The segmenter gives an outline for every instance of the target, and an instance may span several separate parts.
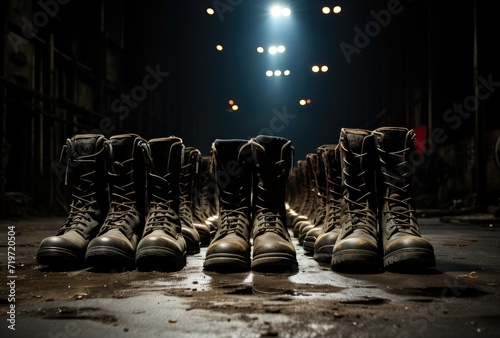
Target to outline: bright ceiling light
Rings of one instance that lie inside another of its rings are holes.
[[[290,75],[290,70],[286,70],[282,73],[286,76]]]
[[[232,107],[231,107],[233,111],[237,111],[239,108],[239,106],[237,105],[232,105]]]
[[[207,8],[206,10],[207,14],[212,15],[215,13],[213,9],[211,8]]]
[[[271,70],[267,70],[266,72],[266,76],[270,77],[273,76],[273,72]]]
[[[311,102],[311,99],[307,99],[306,102],[308,104],[312,103]]]
[[[272,16],[279,16],[281,13],[281,8],[277,6],[273,6],[270,11]]]
[[[331,10],[330,9],[330,8],[325,6],[325,7],[322,8],[322,12],[325,14],[329,14]]]
[[[234,100],[231,99],[228,101],[229,105],[234,105]]]
[[[272,54],[276,54],[278,50],[276,46],[272,46],[270,47],[269,48],[269,53]]]
[[[258,48],[257,46],[257,52],[259,53],[263,53],[264,52],[264,48],[259,46]]]
[[[277,51],[278,53],[282,53],[285,52],[286,49],[285,46],[281,45],[277,47]]]
[[[290,8],[284,7],[286,8],[282,8],[281,11],[281,15],[284,16],[288,16],[292,13],[291,12]]]
[[[337,14],[341,12],[342,9],[341,6],[336,6],[334,7],[333,8],[333,13]]]
[[[323,72],[327,72],[328,70],[328,66],[324,65],[321,67],[321,71]]]
[[[311,67],[313,68],[311,68],[314,73],[320,72],[318,71],[320,70],[319,66],[315,65],[313,66]]]
[[[306,100],[302,99],[300,101],[299,99],[299,103],[302,107],[303,106],[306,104]]]
[[[281,75],[281,71],[279,70],[275,70],[274,73],[275,76],[280,76]]]
[[[219,51],[222,51],[223,49],[222,45],[216,45],[216,49]]]

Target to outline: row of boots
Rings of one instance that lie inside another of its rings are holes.
[[[314,153],[307,154],[304,160],[299,160],[289,177],[287,200],[287,223],[306,252],[314,255],[314,259],[320,262],[329,262],[333,269],[372,270],[381,268],[412,269],[426,268],[435,266],[435,258],[432,244],[422,237],[415,211],[415,206],[411,180],[413,169],[411,158],[415,150],[414,145],[415,135],[413,130],[396,127],[386,127],[373,130],[342,128],[338,144],[326,144],[318,147]]]
[[[272,269],[278,268],[293,269],[297,266],[295,250],[287,231],[285,204],[286,186],[292,162],[293,147],[288,139],[263,135],[249,140],[214,140],[210,156],[202,156],[198,149],[185,146],[180,138],[173,136],[146,141],[136,134],[115,135],[108,139],[101,135],[81,134],[69,139],[63,149],[61,161],[65,166],[65,182],[71,187],[71,202],[66,220],[55,236],[50,236],[42,241],[37,252],[38,263],[56,268],[70,268],[83,265],[108,269],[121,269],[135,266],[143,270],[179,270],[186,265],[186,255],[200,252],[200,246],[208,246],[204,266],[208,270]]]

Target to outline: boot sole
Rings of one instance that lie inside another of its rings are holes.
[[[186,240],[187,253],[188,255],[192,255],[196,254],[200,252],[200,243],[198,242],[194,242],[193,240],[186,236],[184,236],[185,242]]]
[[[207,256],[203,265],[204,269],[212,271],[225,271],[229,272],[238,271],[246,271],[250,270],[250,259],[243,256],[227,254],[221,255],[215,255]]]
[[[314,252],[314,244],[316,240],[316,237],[305,237],[303,241],[303,246],[304,250],[308,251],[310,253]]]
[[[132,256],[124,251],[116,248],[110,247],[97,246],[88,249],[86,255],[86,264],[93,267],[101,269],[116,268],[130,268],[134,266],[135,260],[135,254]]]
[[[375,270],[381,267],[382,263],[381,258],[379,254],[372,251],[364,250],[344,250],[333,254],[331,261],[331,267],[335,269],[346,270]]]
[[[177,271],[182,269],[186,264],[186,253],[181,255],[177,252],[168,248],[162,247],[150,247],[141,249],[136,252],[136,257],[135,261],[137,266],[139,270],[148,271],[156,270],[161,271]]]
[[[393,252],[389,254],[384,256],[384,267],[403,268],[425,268],[434,267],[436,263],[434,254],[432,250],[417,248],[405,248]]]
[[[260,255],[253,258],[251,265],[252,270],[262,270],[269,271],[270,269],[285,270],[294,270],[298,268],[298,263],[295,255],[287,254],[281,254],[274,253],[270,254]]]
[[[36,258],[39,264],[54,267],[79,266],[83,266],[85,261],[83,257],[74,254],[72,251],[57,247],[48,247],[46,248],[42,248],[38,250]]]
[[[334,245],[329,245],[327,246],[323,246],[319,248],[315,252],[314,254],[314,258],[316,261],[323,262],[331,261],[332,259],[333,253],[333,249]]]

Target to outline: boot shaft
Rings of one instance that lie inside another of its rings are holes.
[[[255,172],[253,176],[254,180],[253,189],[253,204],[256,209],[256,213],[263,209],[278,213],[280,216],[285,217],[285,208],[284,203],[286,195],[286,183],[291,169],[293,149],[291,141],[284,138],[264,135],[260,135],[251,140]]]
[[[103,135],[93,134],[80,134],[68,139],[65,146],[63,146],[63,150],[66,154],[65,162],[66,170],[65,184],[70,183],[72,188],[72,194],[77,193],[83,189],[89,192],[94,192],[100,195],[99,197],[104,197],[103,193],[106,189],[106,182],[105,159],[104,144],[106,140]]]
[[[193,147],[185,147],[182,162],[180,177],[180,194],[181,212],[187,212],[188,210],[191,215],[188,217],[192,218],[192,204],[194,191],[193,190],[194,184],[198,170],[200,158],[201,158],[201,152],[197,149]]]
[[[379,190],[384,192],[384,195],[393,193],[412,194],[412,177],[413,167],[410,158],[411,154],[415,151],[414,145],[415,135],[414,131],[398,127],[385,127],[374,130],[375,141],[379,162],[378,160],[379,167],[377,180]]]
[[[348,196],[350,201],[354,201],[362,203],[367,203],[367,207],[376,211],[375,176],[377,159],[373,133],[371,131],[360,129],[354,129],[342,128],[339,141],[340,149],[342,176],[342,193],[344,197]]]
[[[252,166],[246,153],[250,150],[251,146],[247,140],[234,139],[224,140],[216,139],[212,146],[212,157],[214,165],[214,176],[218,191],[218,198],[220,211],[240,209],[250,218],[252,178]]]
[[[175,214],[179,214],[180,185],[179,185],[184,148],[183,141],[178,137],[173,136],[169,137],[153,139],[144,144],[147,168],[147,193],[148,203],[160,203],[165,208],[171,209]]]
[[[110,200],[112,206],[118,206],[129,207],[133,205],[142,214],[145,210],[146,165],[142,148],[146,141],[136,134],[124,134],[112,136],[105,144],[107,152],[107,176],[109,184]]]

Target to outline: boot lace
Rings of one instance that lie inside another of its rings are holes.
[[[95,198],[96,190],[94,187],[95,183],[95,170],[92,170],[80,175],[75,175],[76,182],[72,186],[72,201],[70,205],[70,210],[66,219],[62,227],[58,230],[57,235],[61,235],[70,230],[74,230],[83,235],[84,231],[91,223],[99,207]],[[102,149],[95,154],[87,155],[82,155],[77,158],[68,158],[67,163],[65,184],[67,184],[67,177],[69,170],[69,165],[70,161],[78,165],[82,165],[86,163],[96,163],[96,157],[104,150]],[[62,161],[62,157],[64,153],[67,153],[68,146],[64,144],[60,161]]]
[[[376,228],[372,225],[376,223],[376,216],[369,206],[369,197],[373,192],[368,190],[364,194],[360,195],[363,191],[366,183],[363,179],[366,173],[363,169],[354,176],[350,174],[348,170],[342,169],[346,179],[343,182],[349,193],[344,195],[344,199],[346,203],[347,208],[343,208],[345,214],[349,216],[351,220],[350,225],[346,229],[346,235],[357,229],[363,230],[374,237],[377,237]],[[366,153],[357,154],[351,151],[355,158],[359,158],[359,162],[363,163],[363,157],[367,155]],[[349,163],[346,157],[343,158],[347,166],[355,168],[356,167]]]
[[[379,148],[379,150],[387,155],[388,160],[383,161],[384,167],[390,167],[389,163],[398,163],[389,170],[381,170],[384,177],[383,182],[387,189],[384,198],[388,203],[388,210],[383,211],[383,215],[390,214],[388,220],[394,222],[394,227],[390,227],[391,235],[395,232],[401,232],[414,235],[419,233],[416,223],[415,211],[412,202],[412,197],[409,191],[410,184],[407,179],[411,173],[403,170],[399,170],[399,168],[405,168],[406,164],[405,155],[410,148],[405,148],[401,150],[392,152],[387,152]],[[398,175],[394,174],[397,171]]]
[[[123,234],[128,235],[132,230],[129,223],[136,217],[138,216],[138,212],[135,206],[137,202],[129,197],[135,195],[134,183],[132,180],[128,183],[124,184],[119,184],[119,182],[115,182],[112,186],[110,209],[106,219],[106,224],[101,228],[100,235],[112,229],[119,229]],[[112,166],[123,171],[128,162],[134,161],[132,158],[121,162],[114,161]],[[123,176],[133,176],[134,171],[131,165],[130,168]],[[121,175],[115,174],[110,175],[118,177]]]
[[[155,184],[154,188],[156,193],[151,194],[152,200],[150,203],[150,213],[145,228],[145,234],[149,234],[155,230],[162,230],[173,237],[176,237],[176,229],[178,225],[178,216],[172,208],[171,206],[174,201],[161,196],[171,196],[169,182],[172,180],[168,177],[172,174],[168,173],[163,177],[150,173],[151,176],[158,180],[161,184]]]

